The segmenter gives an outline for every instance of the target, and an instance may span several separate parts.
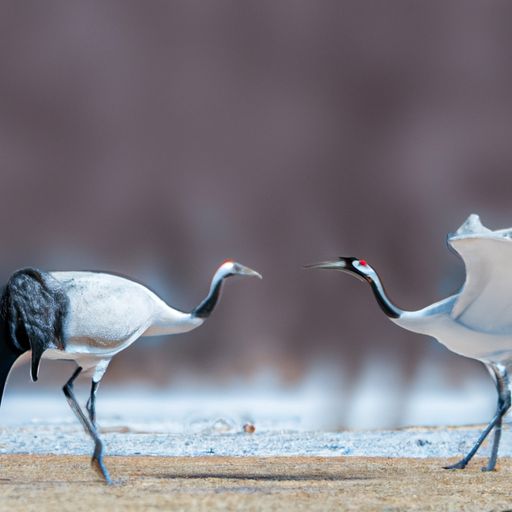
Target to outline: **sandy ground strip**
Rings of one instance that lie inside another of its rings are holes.
[[[268,458],[244,457],[108,457],[107,462],[115,483],[111,486],[104,485],[89,467],[89,458],[82,456],[30,455],[1,455],[0,460],[0,501],[2,510],[46,511],[125,510],[222,511],[226,510],[273,511],[280,510],[347,511],[499,511],[512,510],[512,492],[511,488],[512,460],[501,459],[497,472],[484,473],[479,470],[484,460],[479,459],[464,471],[447,471],[440,467],[447,461],[435,459],[416,459],[289,457]]]

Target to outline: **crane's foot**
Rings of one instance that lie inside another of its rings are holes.
[[[452,470],[459,470],[463,469],[467,466],[467,462],[463,459],[452,465],[444,466],[443,465],[443,469]]]
[[[96,443],[95,449],[91,461],[91,466],[97,471],[99,475],[103,477],[107,485],[111,485],[112,483],[109,473],[103,461],[103,446],[101,442]]]
[[[499,444],[501,436],[501,422],[498,427],[495,431],[495,435],[492,450],[486,466],[480,469],[485,472],[495,471],[496,466],[498,458],[498,452]]]
[[[487,465],[487,466],[482,467],[481,470],[484,472],[489,472],[496,471],[496,466],[497,460],[492,458],[490,459]]]

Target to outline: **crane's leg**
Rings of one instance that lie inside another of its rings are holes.
[[[86,407],[89,414],[89,418],[94,427],[98,430],[96,422],[96,395],[100,382],[103,377],[108,366],[110,362],[110,359],[103,359],[96,364],[92,378],[90,396],[87,402]]]
[[[89,418],[93,426],[97,429],[96,418],[96,411],[95,407],[96,397],[96,393],[99,386],[99,382],[92,380],[90,396],[86,404],[86,408],[89,414]]]
[[[494,427],[496,428],[492,451],[486,470],[493,470],[495,466],[501,435],[502,419],[509,409],[511,405],[510,396],[507,385],[508,381],[506,369],[493,366],[489,367],[496,378],[496,384],[498,395],[498,406],[494,417],[483,431],[467,455],[455,464],[445,467],[445,469],[464,469],[477,452],[483,442],[487,437]]]
[[[497,460],[499,446],[501,437],[503,417],[511,407],[511,396],[508,384],[509,384],[509,380],[507,370],[504,368],[492,367],[492,370],[495,376],[498,395],[498,401],[497,410],[501,410],[504,411],[501,416],[495,427],[493,443],[490,457],[487,466],[481,469],[484,471],[493,471],[495,468]]]
[[[89,419],[84,413],[77,401],[73,391],[73,387],[74,381],[82,371],[82,367],[78,367],[71,377],[63,387],[63,391],[71,408],[81,423],[85,430],[91,437],[94,441],[95,447],[91,462],[93,466],[104,478],[107,484],[111,484],[112,482],[103,461],[103,454],[104,450],[103,443],[98,434],[96,429]]]

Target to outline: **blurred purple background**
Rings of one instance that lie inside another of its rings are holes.
[[[4,1],[0,1],[0,226],[2,234],[1,279],[27,264],[46,269],[103,269],[126,274],[150,285],[170,304],[189,311],[206,293],[212,273],[224,258],[231,257],[262,272],[265,280],[229,282],[219,307],[206,326],[187,335],[139,342],[114,359],[103,384],[138,382],[164,387],[195,381],[245,386],[270,379],[272,388],[292,389],[315,376],[345,397],[336,425],[361,425],[367,416],[380,415],[371,425],[402,425],[412,389],[435,384],[440,394],[477,382],[488,395],[490,412],[494,401],[491,382],[479,364],[451,354],[432,340],[400,330],[383,317],[368,289],[357,281],[335,273],[303,271],[301,265],[342,254],[365,258],[378,269],[391,297],[406,310],[421,307],[454,292],[463,282],[463,264],[446,249],[445,236],[475,211],[492,228],[512,226],[512,143],[512,3],[500,1],[369,2],[309,1]],[[43,363],[42,382],[54,388],[68,377],[70,365]],[[379,391],[388,397],[385,414],[356,399]],[[12,389],[20,389],[28,381],[26,368],[15,372]]]

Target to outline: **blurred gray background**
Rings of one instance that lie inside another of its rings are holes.
[[[206,294],[213,271],[226,258],[233,258],[262,272],[264,281],[229,281],[219,308],[205,326],[187,335],[140,341],[112,361],[102,388],[131,385],[173,390],[217,386],[221,389],[260,389],[269,394],[308,388],[329,397],[336,414],[331,426],[391,426],[414,422],[443,421],[447,397],[473,411],[450,422],[483,420],[494,406],[493,385],[480,364],[451,354],[433,340],[400,330],[384,317],[365,285],[339,273],[304,271],[301,265],[339,255],[352,255],[367,259],[379,272],[393,301],[407,309],[420,308],[457,290],[465,279],[462,263],[446,249],[445,237],[475,211],[490,228],[511,227],[512,145],[512,3],[503,1],[222,1],[1,1],[0,8],[0,215],[2,281],[15,269],[29,265],[47,269],[102,269],[126,274],[148,284],[172,305],[189,311]],[[43,364],[41,385],[57,390],[72,370],[67,363]],[[15,370],[9,393],[22,392],[28,384],[27,368]]]

